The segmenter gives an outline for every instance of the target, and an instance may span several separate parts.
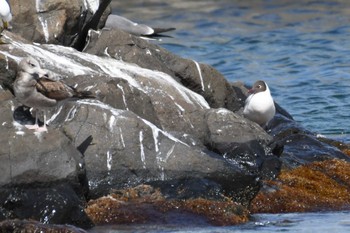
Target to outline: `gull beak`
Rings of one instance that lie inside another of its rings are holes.
[[[39,73],[38,74],[39,78],[49,78],[49,76],[50,76],[48,71],[46,70],[41,69]]]
[[[255,91],[252,87],[252,89],[249,89],[248,92],[250,94],[255,93]]]
[[[41,69],[34,74],[36,75],[33,75],[34,79],[38,81],[39,79],[44,78],[49,78],[49,74],[47,70],[46,70]]]

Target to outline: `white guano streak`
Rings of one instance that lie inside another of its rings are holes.
[[[127,147],[125,145],[125,144],[123,136],[122,130],[119,126],[119,130],[120,134],[119,133],[120,136],[120,138],[123,148]]]
[[[50,41],[49,40],[49,34],[47,20],[44,19],[40,14],[41,10],[40,6],[41,2],[41,0],[36,0],[36,11],[38,15],[38,18],[41,24],[45,39],[46,42]]]
[[[109,127],[109,130],[112,131],[113,131],[113,127],[115,126],[115,121],[116,119],[114,115],[111,115],[108,123]]]
[[[143,164],[143,168],[146,169],[146,165],[145,156],[143,142],[143,131],[140,131],[139,135],[140,147],[140,152],[141,160]]]
[[[107,167],[108,171],[111,171],[112,165],[112,156],[110,152],[111,151],[107,151]]]
[[[117,83],[117,87],[122,91],[122,96],[124,105],[126,110],[129,110],[126,102],[125,93],[123,87],[124,86],[122,86],[118,84]]]
[[[200,65],[197,63],[199,62],[197,62],[193,60],[193,61],[195,64],[197,68],[199,75],[199,77],[201,81],[202,91],[205,91],[204,83],[201,71]]]

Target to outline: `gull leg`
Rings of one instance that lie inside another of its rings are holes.
[[[9,23],[7,21],[3,21],[3,25],[4,29],[8,29],[9,27]]]
[[[0,44],[5,44],[5,43],[1,38],[1,34],[0,36]],[[0,26],[0,35],[4,29],[4,28]]]
[[[35,124],[33,125],[25,125],[26,128],[30,129],[34,129],[35,130],[39,128],[38,121],[38,111],[36,108],[35,113]]]
[[[48,130],[47,131],[46,121],[47,123],[46,116],[46,111],[45,110],[43,111],[44,115],[44,125],[41,127],[39,127],[34,131],[39,132],[47,132]]]

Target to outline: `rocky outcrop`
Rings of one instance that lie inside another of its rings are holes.
[[[29,55],[34,56],[39,60],[44,68],[50,70],[54,76],[64,79],[67,83],[96,93],[97,100],[84,100],[69,102],[52,110],[49,122],[49,132],[38,134],[25,128],[22,124],[32,121],[30,114],[14,98],[9,91],[2,90],[6,100],[0,108],[4,112],[1,126],[5,139],[10,139],[3,148],[2,160],[8,168],[7,176],[3,177],[4,189],[1,196],[3,201],[11,203],[14,189],[19,195],[14,204],[5,205],[3,211],[5,218],[32,218],[50,223],[59,223],[66,222],[85,226],[89,223],[81,207],[87,198],[95,198],[108,194],[113,190],[147,184],[160,189],[165,196],[176,199],[199,198],[222,199],[223,195],[246,206],[259,190],[259,180],[264,162],[268,158],[279,159],[272,152],[271,143],[273,139],[257,125],[226,109],[212,109],[203,97],[180,84],[167,74],[142,68],[110,58],[105,58],[78,52],[69,48],[50,45],[35,45],[17,39],[16,35],[6,32],[2,35],[10,44],[3,46],[1,53],[4,58],[0,64],[7,69],[9,74],[14,74],[15,65],[21,58]],[[52,200],[59,199],[69,204],[69,207],[61,209],[49,202],[42,202],[45,207],[26,211],[26,207],[32,204],[38,206],[35,198],[31,204],[25,195],[35,196],[37,191],[49,191],[44,200]],[[3,86],[11,89],[11,82],[4,82]],[[66,194],[72,198],[70,203],[62,196]],[[35,190],[24,188],[27,183]],[[12,163],[20,158],[22,163]],[[34,162],[40,158],[43,164]],[[73,219],[68,222],[64,217]],[[278,172],[278,167],[272,173]],[[75,220],[72,215],[80,220]]]
[[[120,30],[104,30],[97,32],[92,31],[87,45],[83,51],[100,56],[107,56],[130,63],[134,63],[141,67],[153,70],[157,70],[168,74],[177,81],[193,91],[203,96],[212,108],[218,108],[223,107],[232,111],[236,111],[243,106],[243,100],[239,98],[237,93],[224,77],[224,76],[212,67],[205,64],[200,64],[193,60],[184,59],[167,51],[159,46],[155,45],[137,37],[131,35]]]
[[[155,45],[120,31],[90,31],[90,40],[83,53],[69,47],[49,44],[34,44],[22,38],[16,28],[20,18],[14,19],[14,32],[2,32],[2,39],[9,44],[1,45],[0,56],[0,109],[2,113],[0,117],[0,167],[4,172],[0,180],[0,202],[5,204],[0,208],[0,219],[30,218],[47,223],[69,223],[86,227],[91,224],[90,220],[99,223],[95,210],[105,205],[107,199],[99,197],[115,194],[115,190],[131,190],[135,187],[149,187],[166,200],[162,210],[173,211],[176,206],[181,206],[184,212],[203,214],[214,205],[221,205],[224,212],[208,213],[208,218],[222,218],[227,208],[234,208],[225,224],[230,224],[247,221],[248,206],[261,188],[261,179],[274,179],[280,171],[282,162],[284,167],[293,167],[313,161],[335,158],[349,160],[346,156],[333,146],[321,141],[311,133],[298,126],[282,108],[278,108],[278,114],[269,126],[270,135],[256,124],[246,119],[240,114],[246,91],[242,85],[229,83],[220,73],[210,66],[178,57]],[[36,133],[23,126],[34,121],[30,111],[17,102],[11,92],[18,61],[29,55],[35,57],[45,69],[50,70],[52,77],[58,78],[79,89],[91,91],[97,95],[96,99],[67,102],[50,111],[48,133]],[[43,39],[40,30],[28,39],[45,42],[66,44],[72,34],[69,29],[58,39],[52,36],[56,32],[49,28]],[[72,9],[60,11],[65,5],[48,1],[39,6],[75,18],[75,3],[84,10],[82,3],[74,2]],[[50,16],[42,12],[34,27],[39,27]],[[25,1],[18,1],[17,9],[22,9]],[[98,199],[91,202],[86,210],[85,206],[90,199]],[[117,209],[120,205],[118,201],[112,203]],[[200,203],[204,208],[194,207]],[[74,26],[68,27],[75,33]],[[79,21],[71,24],[80,25]]]
[[[69,225],[52,225],[44,224],[40,222],[32,220],[23,220],[16,219],[12,220],[7,220],[0,222],[0,228],[1,232],[45,232],[52,233],[50,232],[61,233],[86,233],[86,231],[77,227]]]
[[[99,6],[99,1],[93,0],[74,0],[34,1],[27,1],[9,0],[12,13],[14,17],[11,23],[13,32],[30,41],[41,43],[61,44],[66,45],[72,45],[77,38],[78,34],[82,29],[92,18],[97,11]],[[109,7],[106,12],[110,13]],[[101,19],[106,20],[105,16]]]

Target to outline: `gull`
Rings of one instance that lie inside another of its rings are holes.
[[[0,27],[0,34],[4,29],[8,29],[9,27],[9,23],[12,19],[12,16],[8,2],[5,0],[0,0],[0,16],[2,23]],[[2,41],[0,37],[0,44],[6,44],[6,42]]]
[[[50,76],[50,72],[41,68],[39,62],[32,57],[28,57],[21,60],[19,64],[16,79],[13,86],[15,95],[19,102],[26,106],[36,110],[35,125],[26,125],[27,128],[34,129],[39,132],[47,131],[46,124],[46,109],[54,107],[65,100],[87,98],[96,98],[90,91],[79,91],[72,87],[67,85],[61,81],[53,80]],[[42,110],[44,113],[44,125],[39,128],[38,121],[38,110]]]
[[[5,0],[0,0],[0,17],[2,21],[3,27],[4,29],[8,29],[9,27],[9,23],[12,19],[12,15],[10,9],[10,7],[7,1]]]
[[[153,28],[147,25],[143,24],[139,24],[132,21],[124,17],[118,15],[112,14],[108,16],[104,29],[119,29],[134,35],[139,36],[161,36],[158,34],[165,32],[175,30],[175,28]]]
[[[249,91],[250,94],[246,100],[243,112],[243,115],[250,120],[255,122],[263,127],[266,126],[269,121],[274,117],[275,113],[275,108],[274,101],[272,97],[267,83],[261,80],[259,80],[254,83],[253,87]]]

